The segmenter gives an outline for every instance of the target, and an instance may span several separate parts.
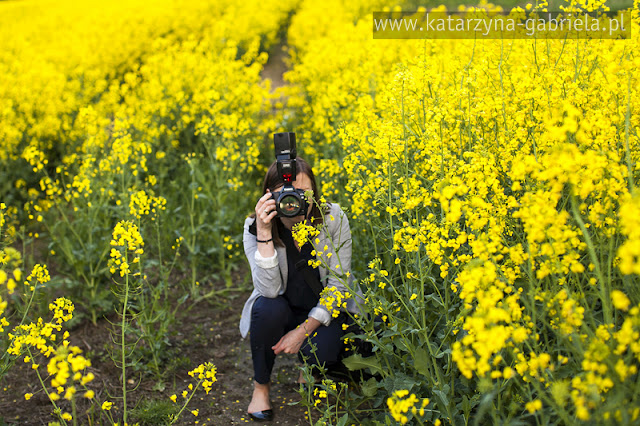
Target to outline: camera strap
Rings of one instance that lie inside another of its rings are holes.
[[[306,283],[311,289],[315,295],[319,298],[323,287],[312,267],[308,264],[308,260],[304,258],[300,259],[300,253],[293,247],[286,244],[287,255],[296,260],[295,263],[296,270],[301,272]]]
[[[322,291],[323,287],[320,281],[318,280],[316,275],[306,260],[301,260],[296,263],[296,269],[301,270],[306,283],[307,283],[314,293],[319,298]]]

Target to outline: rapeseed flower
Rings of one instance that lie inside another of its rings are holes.
[[[110,243],[112,247],[109,261],[111,274],[118,272],[122,278],[131,273],[130,264],[136,264],[140,262],[140,257],[144,252],[144,243],[138,227],[130,221],[120,221],[114,228],[113,237]]]
[[[533,414],[534,413],[542,409],[542,402],[538,399],[525,403],[525,407],[528,412]]]
[[[618,290],[613,290],[611,293],[611,297],[613,304],[615,308],[623,311],[627,311],[630,305],[630,301],[626,295],[622,292]]]
[[[329,312],[333,318],[337,318],[342,310],[346,309],[346,300],[350,298],[351,296],[349,292],[342,293],[334,286],[328,286],[323,289],[320,295],[320,299],[319,304],[325,307]]]
[[[409,390],[398,390],[393,393],[391,397],[387,398],[387,403],[391,416],[398,422],[405,425],[409,420],[407,413],[411,412],[414,415],[424,416],[424,410],[430,402],[428,398],[423,398],[419,408],[416,408],[416,404],[421,401],[413,394],[409,394]]]

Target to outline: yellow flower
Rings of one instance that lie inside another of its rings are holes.
[[[301,247],[309,241],[310,241],[319,234],[319,230],[315,227],[307,224],[303,222],[299,222],[293,226],[292,231],[293,237],[295,240],[299,247]]]
[[[30,398],[34,395],[31,393],[26,393],[24,396],[25,400],[27,400],[32,399]]]
[[[514,376],[514,370],[510,367],[505,367],[502,372],[503,376],[505,379],[509,379]]]
[[[530,412],[528,413],[534,413],[542,408],[542,403],[540,400],[536,399],[525,404],[525,408]]]
[[[76,392],[76,390],[75,386],[72,386],[68,387],[65,393],[64,398],[68,400],[71,400],[74,396]]]
[[[111,410],[113,403],[109,401],[105,401],[101,406],[101,409],[107,411]]]
[[[50,276],[48,271],[46,265],[36,264],[33,268],[31,274],[27,278],[25,285],[29,284],[33,285],[38,284],[42,284],[46,283],[50,281]]]
[[[140,257],[144,252],[144,242],[137,226],[133,223],[129,221],[120,221],[114,228],[112,239],[110,243],[112,247],[110,255],[109,266],[112,274],[119,270],[120,276],[124,276],[131,273],[130,264],[138,264],[140,261]],[[124,255],[128,253],[131,255]]]
[[[387,400],[387,405],[392,416],[397,421],[404,425],[409,420],[406,414],[410,411],[415,414],[419,413],[415,406],[420,400],[413,394],[409,395],[409,391],[405,389],[395,391]],[[429,399],[425,398],[422,402],[422,408],[426,407],[429,403]],[[409,396],[405,399],[408,394]]]
[[[81,384],[84,385],[94,380],[95,378],[94,374],[91,371],[81,378]]]
[[[197,417],[199,413],[199,411],[197,408],[196,410],[192,410],[191,413],[195,416]]]
[[[613,290],[611,293],[611,299],[615,308],[623,311],[627,311],[630,305],[630,301],[626,295],[622,292],[618,290]]]
[[[176,394],[174,394],[170,396],[170,398],[175,404],[177,399],[177,398]]]

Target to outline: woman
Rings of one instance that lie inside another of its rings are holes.
[[[322,261],[335,273],[353,279],[349,273],[351,260],[351,235],[347,218],[338,205],[332,204],[324,213],[316,203],[310,203],[307,216],[287,217],[277,217],[275,201],[270,195],[285,186],[274,161],[266,174],[263,186],[263,195],[256,204],[255,213],[245,220],[243,241],[245,253],[250,263],[254,290],[244,306],[239,328],[244,339],[249,331],[254,371],[254,392],[247,411],[253,420],[272,420],[273,413],[269,397],[271,372],[277,353],[297,354],[311,364],[331,367],[339,362],[343,347],[342,343],[344,314],[334,319],[326,308],[318,303],[319,297],[308,282],[312,279],[319,280],[323,286],[334,286],[343,293],[347,291],[343,283],[332,274],[324,266],[306,271],[300,269],[301,265],[308,265],[308,260],[315,259],[312,245],[308,243],[300,247],[292,237],[291,229],[295,224],[306,220],[307,224],[322,225],[316,247],[323,252]],[[292,183],[295,188],[313,192],[315,199],[321,199],[311,167],[306,162],[298,157],[296,180]],[[351,298],[347,303],[347,309],[352,312],[358,311]]]

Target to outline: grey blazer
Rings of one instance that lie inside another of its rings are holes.
[[[255,218],[246,218],[244,225],[244,233],[243,238],[244,250],[250,265],[254,289],[244,306],[240,322],[240,331],[243,338],[249,333],[251,313],[255,300],[260,296],[274,298],[285,293],[288,276],[288,267],[285,247],[276,247],[274,256],[270,258],[265,258],[260,255],[257,249],[256,236],[249,232],[250,225],[254,222]],[[319,251],[323,251],[322,257],[323,265],[319,267],[320,276],[323,287],[334,286],[343,293],[348,290],[341,280],[330,274],[324,264],[340,275],[350,271],[351,267],[352,244],[350,228],[347,217],[337,204],[331,204],[330,210],[325,216],[326,233],[323,228],[318,236],[320,242],[314,246]],[[329,325],[332,319],[331,315],[325,307],[319,304],[310,311],[309,316],[316,319],[324,325]],[[353,296],[347,302],[347,310],[353,313],[357,313],[358,309]],[[362,294],[359,290],[353,291],[353,276],[350,274],[347,281],[352,293],[361,298]],[[326,244],[329,249],[323,250]],[[332,253],[330,257],[326,255]]]

